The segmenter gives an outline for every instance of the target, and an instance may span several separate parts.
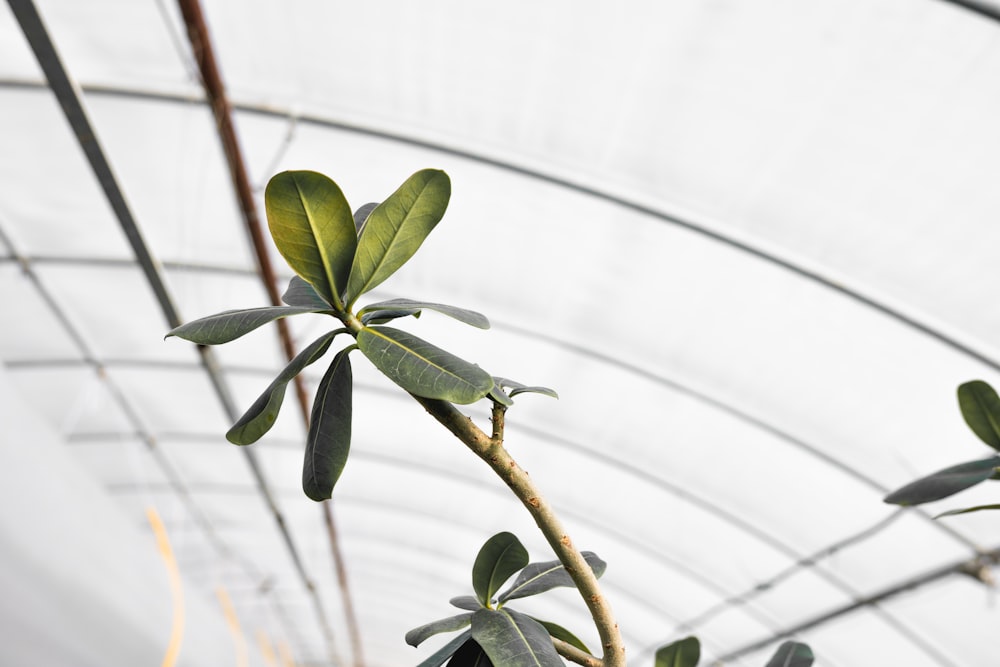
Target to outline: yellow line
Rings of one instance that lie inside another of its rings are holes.
[[[249,655],[246,640],[241,628],[230,597],[224,587],[220,586],[216,588],[216,594],[222,607],[228,625],[233,638],[236,655],[236,663],[237,667],[249,667]]]
[[[182,584],[177,563],[164,526],[160,517],[154,508],[150,507],[146,511],[147,517],[156,539],[158,550],[163,560],[168,573],[173,607],[172,627],[169,642],[160,667],[173,667],[177,661],[183,638],[185,619],[185,610]]]
[[[273,646],[268,636],[264,630],[258,630],[257,635],[258,644],[263,658],[268,667],[278,667],[277,659],[274,650]]]
[[[281,657],[281,661],[282,667],[296,667],[294,659],[293,659],[291,650],[286,641],[280,641],[278,644],[278,650]]]

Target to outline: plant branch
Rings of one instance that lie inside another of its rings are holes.
[[[625,648],[609,604],[602,594],[596,576],[581,554],[575,547],[552,508],[542,496],[526,472],[520,467],[503,446],[504,407],[494,402],[493,417],[493,437],[489,436],[449,402],[429,399],[411,394],[430,414],[490,466],[525,506],[578,589],[590,612],[599,634],[603,650],[603,660],[598,662],[593,656],[588,656],[592,662],[582,663],[592,667],[625,667]]]
[[[562,640],[556,638],[552,638],[553,644],[557,652],[563,657],[570,661],[585,667],[602,667],[602,661],[598,658]]]

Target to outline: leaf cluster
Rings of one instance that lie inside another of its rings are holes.
[[[265,191],[265,207],[270,233],[280,253],[295,273],[282,299],[286,305],[226,311],[187,323],[167,333],[204,346],[228,343],[268,323],[293,315],[316,314],[331,316],[339,325],[319,337],[292,359],[225,435],[236,445],[249,445],[263,436],[276,421],[288,384],[310,365],[321,359],[342,333],[352,341],[337,352],[319,384],[310,415],[302,482],[306,495],[319,502],[330,497],[347,461],[351,442],[353,382],[350,353],[356,349],[393,382],[416,396],[466,405],[487,397],[506,406],[517,393],[532,392],[555,395],[553,391],[494,377],[477,366],[414,335],[385,324],[432,310],[483,330],[490,327],[487,318],[479,313],[448,305],[409,299],[395,299],[373,303],[354,311],[357,300],[389,278],[413,256],[444,215],[451,194],[450,178],[441,170],[424,169],[412,175],[382,203],[365,205],[353,213],[339,186],[325,175],[309,171],[286,171],[271,178]]]
[[[886,503],[908,506],[917,505],[942,499],[988,480],[1000,480],[1000,455],[995,454],[989,457],[966,462],[945,468],[901,487],[884,498]],[[1000,451],[1000,396],[986,381],[974,380],[958,386],[957,394],[960,411],[967,425],[980,440],[995,450]],[[937,517],[989,510],[1000,509],[1000,504],[989,504],[944,512]]]

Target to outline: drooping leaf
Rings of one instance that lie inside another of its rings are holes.
[[[1000,450],[1000,397],[997,393],[987,382],[976,380],[962,384],[957,391],[960,409],[964,419],[969,427],[982,441],[996,450]]]
[[[591,653],[589,649],[581,640],[568,630],[560,625],[533,617],[530,617],[543,626],[553,638],[562,640],[575,647],[587,653]]]
[[[237,422],[230,428],[225,437],[235,445],[248,445],[255,442],[267,432],[274,424],[280,409],[288,383],[306,367],[322,357],[328,349],[333,339],[337,334],[346,332],[346,329],[339,329],[323,335],[299,353],[279,374]]]
[[[502,532],[490,537],[481,548],[473,565],[472,576],[473,589],[483,606],[489,606],[494,595],[508,578],[528,564],[528,553],[516,536],[508,532]]]
[[[464,628],[471,624],[472,612],[462,614],[438,620],[415,628],[406,633],[404,638],[406,643],[412,646],[417,647],[428,638],[438,633],[456,631]]]
[[[271,178],[265,190],[265,206],[270,232],[279,251],[293,270],[314,287],[327,302],[338,308],[342,307],[340,295],[345,289],[358,242],[354,219],[346,199],[338,186],[326,176],[312,171],[285,171]]]
[[[446,315],[466,324],[482,329],[490,329],[489,320],[483,315],[477,312],[448,305],[407,299],[403,298],[399,298],[366,305],[358,315],[378,310],[432,310]]]
[[[454,606],[460,609],[472,611],[477,610],[483,606],[475,596],[458,596],[450,599],[449,602]]]
[[[332,308],[315,289],[315,288],[300,277],[296,275],[291,278],[289,285],[282,297],[283,301],[290,306],[324,309],[330,310]]]
[[[354,214],[354,220],[358,236],[362,233],[364,227],[371,212],[378,206],[378,202],[370,202],[357,209]]]
[[[512,398],[521,393],[537,393],[558,399],[558,395],[556,391],[546,387],[538,386],[529,386],[506,378],[496,377],[493,379],[501,389],[506,388],[511,390],[506,394]]]
[[[450,180],[443,171],[426,169],[413,174],[391,195],[370,213],[357,242],[357,249],[347,283],[346,300],[348,307],[360,296],[374,288],[402,266],[416,251],[444,214],[450,195]]]
[[[916,505],[944,498],[989,479],[1000,464],[1000,457],[995,456],[987,459],[972,461],[949,467],[917,480],[906,485],[885,497],[884,502],[903,506]]]
[[[450,657],[467,641],[471,638],[471,631],[465,631],[453,639],[429,657],[420,663],[417,667],[439,667]]]
[[[472,620],[472,636],[483,648],[494,665],[498,667],[563,667],[562,661],[555,650],[548,632],[541,624],[527,616],[506,608],[497,610],[484,608],[474,612]]]
[[[557,587],[571,587],[575,586],[568,572],[558,560],[530,564],[523,568],[509,589],[498,597],[498,601],[502,603],[508,600],[526,597],[539,594]],[[596,577],[602,576],[608,565],[592,552],[582,552],[583,557],[590,566]]]
[[[330,498],[335,484],[342,472],[347,460],[350,448],[352,419],[352,376],[349,353],[354,349],[353,345],[338,352],[319,385],[312,409],[307,437],[302,480],[304,493],[311,499],[319,502]]]
[[[460,404],[472,403],[484,397],[494,385],[490,375],[477,366],[465,361],[406,332],[388,327],[366,327],[358,333],[357,342],[363,354],[384,374],[407,391],[426,398],[439,399]]]
[[[934,517],[935,519],[944,517],[970,513],[988,510],[1000,510],[1000,504],[992,504],[988,505],[983,505],[966,508],[947,511],[939,514]]]
[[[474,639],[469,639],[458,649],[451,658],[446,667],[493,667],[492,663],[480,645]]]
[[[814,655],[810,647],[803,643],[791,641],[785,641],[779,648],[769,661],[765,667],[810,667],[814,660]]]
[[[493,387],[488,394],[488,397],[495,402],[508,407],[512,406],[514,403],[500,385],[495,383]]]
[[[383,324],[392,320],[404,317],[413,316],[418,317],[421,311],[417,309],[401,309],[399,310],[376,310],[363,313],[359,318],[363,325],[378,324]]]
[[[657,649],[655,656],[655,667],[696,667],[700,659],[700,641],[695,636],[690,636]]]
[[[194,343],[205,345],[216,345],[230,342],[272,321],[297,314],[315,313],[330,309],[328,306],[318,308],[310,307],[273,306],[234,310],[229,310],[189,322],[171,330],[165,337],[176,336]]]

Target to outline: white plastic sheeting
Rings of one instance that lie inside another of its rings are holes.
[[[1000,247],[1000,22],[941,0],[574,3],[347,2],[208,2],[204,5],[254,186],[281,169],[314,169],[334,177],[354,206],[381,199],[420,167],[444,168],[454,181],[450,210],[415,259],[371,296],[434,300],[482,310],[495,325],[484,333],[429,313],[406,328],[500,375],[556,388],[562,397],[520,396],[508,415],[507,445],[564,514],[575,542],[610,562],[604,582],[635,664],[650,664],[654,647],[693,631],[703,639],[707,663],[1000,545],[996,514],[929,520],[938,510],[997,499],[989,485],[928,509],[897,512],[880,497],[917,476],[988,452],[963,425],[953,398],[956,385],[976,377],[1000,385],[995,247]],[[163,337],[169,325],[14,16],[0,9],[0,297],[5,308],[0,344],[6,398],[52,440],[90,486],[69,499],[18,420],[3,430],[4,501],[34,525],[91,516],[94,530],[55,529],[62,550],[121,560],[161,584],[166,576],[143,518],[146,506],[159,508],[178,555],[188,603],[212,618],[212,639],[186,639],[181,664],[241,660],[273,665],[270,647],[287,646],[298,665],[351,662],[350,642],[322,513],[299,489],[304,428],[291,395],[274,430],[253,448],[324,609],[317,613],[240,449],[223,440],[229,421],[192,345]],[[184,318],[267,303],[179,14],[168,1],[36,3],[173,300]],[[450,613],[448,598],[470,592],[469,568],[480,543],[500,529],[516,532],[538,561],[551,558],[523,510],[468,452],[358,358],[353,452],[332,505],[368,666],[415,664],[430,652],[403,644],[406,629]],[[970,576],[953,574],[801,631],[823,665],[990,665],[997,614],[989,588]],[[83,589],[99,609],[125,601],[158,610],[143,622],[143,637],[165,648],[170,631],[167,587],[96,579],[67,554],[64,568],[38,566],[23,589],[45,591],[44,603],[3,595],[2,614],[63,637],[90,637],[91,664],[136,664],[135,643],[91,632],[85,612],[50,617],[60,592],[75,606]],[[273,331],[262,330],[215,351],[239,410],[249,405],[284,363]],[[567,591],[526,606],[598,644],[579,599]],[[45,662],[49,644],[4,623],[0,648],[5,661]],[[5,519],[0,563],[33,562],[34,534]],[[215,596],[220,586],[233,598],[243,637],[235,645]],[[324,332],[328,320],[291,320],[299,349]],[[762,666],[773,644],[724,663]],[[146,533],[126,537],[95,526],[122,522]],[[485,426],[486,405],[467,410]]]

